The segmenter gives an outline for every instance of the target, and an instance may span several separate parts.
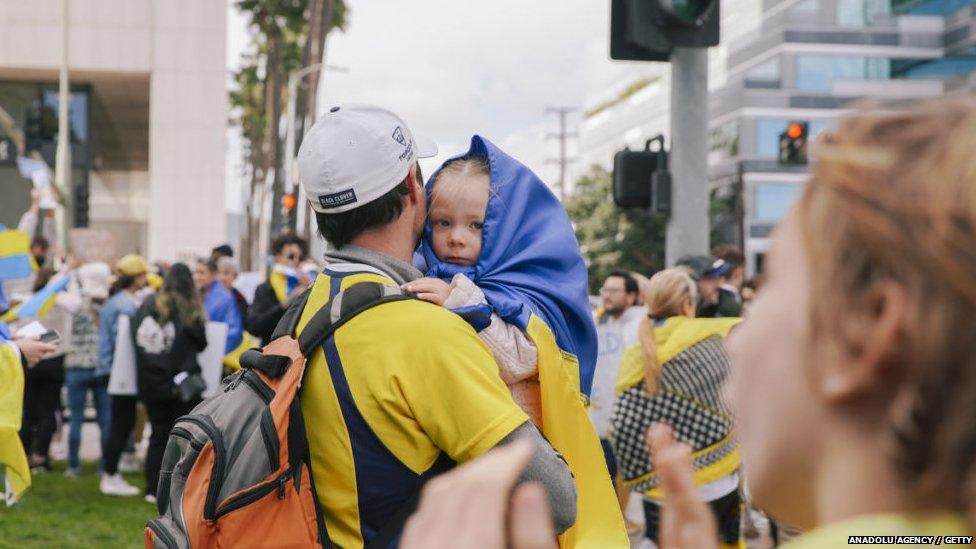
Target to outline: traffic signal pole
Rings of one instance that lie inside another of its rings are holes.
[[[710,233],[707,162],[708,140],[708,50],[704,48],[685,48],[677,47],[671,53],[671,138],[670,169],[673,181],[670,219],[668,223],[666,237],[666,265],[674,265],[680,257],[690,254],[708,254]]]

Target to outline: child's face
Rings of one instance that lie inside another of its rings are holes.
[[[434,252],[440,260],[464,266],[472,266],[477,263],[482,245],[482,233],[489,194],[489,181],[486,175],[471,175],[443,174],[438,180],[433,193],[432,207],[430,213],[432,229],[432,245]]]

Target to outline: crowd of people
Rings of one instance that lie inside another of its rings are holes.
[[[17,231],[30,236],[29,259],[37,268],[0,273],[0,310],[5,348],[15,349],[23,364],[22,412],[18,410],[18,434],[27,459],[23,464],[8,463],[5,477],[21,479],[19,490],[9,490],[8,502],[15,501],[29,481],[29,475],[52,472],[52,442],[58,441],[66,451],[65,477],[76,480],[80,475],[82,434],[86,416],[93,412],[98,431],[99,490],[103,495],[123,497],[141,495],[154,502],[162,457],[173,422],[200,402],[205,385],[200,382],[201,367],[198,356],[208,345],[206,322],[226,326],[222,374],[236,371],[241,347],[250,347],[267,338],[284,311],[281,305],[305,289],[317,268],[303,263],[309,261],[307,242],[294,234],[284,234],[273,243],[275,263],[269,281],[274,285],[281,277],[281,301],[266,281],[259,288],[253,306],[234,285],[240,270],[230,245],[220,245],[191,265],[159,263],[152,265],[139,255],[129,254],[113,262],[76,260],[58,244],[53,211],[40,209],[36,193],[31,207],[21,218]],[[51,344],[20,332],[39,321],[57,340]],[[120,473],[145,471],[145,491],[127,482]],[[41,299],[47,301],[35,312],[28,304]],[[142,443],[148,425],[148,443]]]
[[[425,181],[417,161],[437,151],[391,111],[369,106],[335,106],[311,128],[298,153],[299,171],[328,250],[322,266],[309,264],[307,242],[288,233],[275,241],[269,275],[250,299],[234,287],[239,268],[228,245],[193,264],[151,266],[135,255],[114,264],[50,262],[49,243],[35,238],[33,288],[40,294],[65,277],[42,320],[67,335],[56,345],[17,335],[18,323],[5,328],[4,373],[14,352],[28,372],[21,435],[34,470],[50,470],[49,443],[57,428],[62,382],[67,384],[71,424],[67,475],[77,475],[80,427],[89,393],[102,431],[102,492],[122,496],[139,492],[118,475],[142,406],[151,428],[145,460],[146,498],[159,504],[146,532],[146,546],[232,545],[245,537],[240,516],[283,521],[268,544],[429,547],[626,547],[639,536],[665,548],[744,547],[755,507],[767,515],[776,544],[780,524],[795,532],[794,547],[836,547],[853,535],[968,535],[976,496],[973,320],[976,231],[976,166],[966,144],[976,132],[976,103],[957,98],[851,114],[815,142],[811,179],[793,211],[775,232],[763,279],[745,280],[744,254],[730,245],[681,259],[650,277],[616,269],[601,282],[599,308],[590,311],[586,267],[565,210],[540,178],[485,138],[473,136],[469,151],[447,161]],[[227,411],[202,402],[207,387],[199,357],[218,332],[227,394],[259,395],[264,404]],[[126,330],[134,351],[134,388],[113,391],[119,369]],[[256,426],[254,438],[223,438],[249,422]],[[193,430],[173,425],[193,409]],[[630,513],[635,496],[643,513]]]

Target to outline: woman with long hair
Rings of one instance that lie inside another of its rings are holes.
[[[695,475],[700,499],[709,503],[721,527],[719,538],[723,545],[736,546],[741,543],[739,523],[741,498],[738,489],[739,454],[733,433],[731,411],[720,390],[728,375],[729,363],[722,340],[740,319],[695,319],[697,299],[696,283],[684,268],[673,268],[656,273],[647,284],[645,299],[649,317],[640,328],[640,343],[626,351],[620,365],[618,391],[622,392],[611,417],[613,443],[625,484],[644,495],[645,536],[658,543],[661,509],[664,499],[657,472],[645,449],[645,433],[652,423],[667,422],[673,424],[679,439],[692,447],[695,454]]]
[[[177,418],[189,412],[200,400],[199,391],[189,395],[179,387],[194,377],[199,378],[200,370],[196,355],[206,347],[205,314],[189,268],[185,264],[177,263],[166,274],[161,289],[142,304],[133,322],[136,346],[139,398],[145,403],[152,429],[146,460],[146,499],[154,502],[162,457],[169,432]]]

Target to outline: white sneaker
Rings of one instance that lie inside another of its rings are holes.
[[[134,453],[123,453],[121,456],[118,467],[119,472],[126,473],[133,473],[140,472],[141,468],[137,459]]]
[[[139,494],[141,490],[137,487],[133,486],[123,479],[120,474],[116,473],[115,475],[103,475],[100,481],[99,489],[102,494],[112,496],[135,496]]]
[[[156,505],[157,501],[157,499],[155,495],[150,494],[146,494],[144,497],[145,501],[151,504]]]
[[[68,478],[78,478],[80,474],[80,469],[76,467],[76,468],[69,467],[64,471],[64,476]]]

